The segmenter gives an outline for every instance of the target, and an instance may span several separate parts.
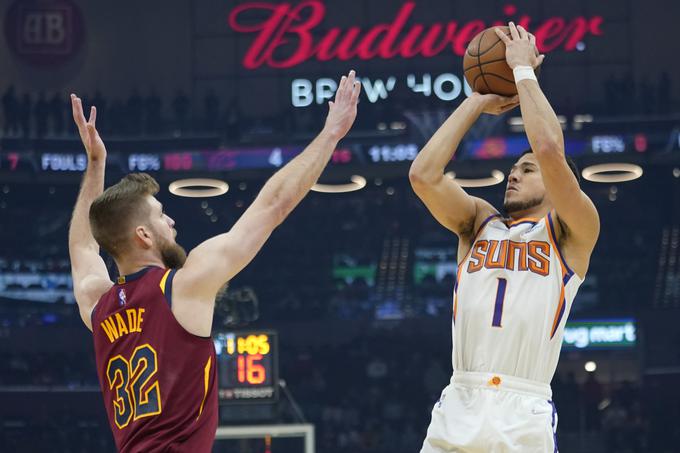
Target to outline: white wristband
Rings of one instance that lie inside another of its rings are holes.
[[[514,79],[516,84],[522,80],[526,80],[527,79],[537,81],[536,76],[532,67],[528,66],[516,66],[513,70]]]

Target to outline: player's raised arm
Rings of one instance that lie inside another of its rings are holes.
[[[532,149],[539,163],[545,187],[563,228],[562,235],[566,234],[570,242],[576,249],[576,255],[590,255],[599,234],[599,216],[593,203],[581,189],[565,159],[564,140],[560,124],[553,110],[533,74],[533,69],[543,61],[544,55],[537,55],[534,35],[529,34],[523,27],[509,23],[511,38],[496,28],[497,35],[506,43],[506,59],[509,66],[513,69],[520,101],[521,112],[527,136]]]
[[[307,147],[304,151],[271,177],[251,205],[228,232],[214,237],[197,246],[189,255],[183,268],[175,274],[173,287],[173,312],[182,325],[190,332],[204,336],[210,334],[215,296],[220,288],[252,260],[276,227],[281,224],[317,181],[340,140],[347,134],[356,118],[360,84],[356,79],[355,72],[351,71],[348,76],[342,76],[334,101],[329,103],[329,111],[323,130]]]
[[[476,219],[492,214],[496,211],[489,203],[467,194],[458,183],[444,175],[445,168],[453,157],[463,137],[482,113],[499,114],[514,108],[517,104],[517,98],[507,98],[492,94],[482,95],[474,93],[463,102],[444,123],[428,142],[411,165],[409,177],[413,189],[432,214],[441,224],[461,237],[466,237],[474,232]]]
[[[89,210],[92,203],[103,191],[106,159],[106,148],[96,129],[96,108],[92,106],[88,121],[84,116],[81,99],[71,94],[73,117],[86,150],[88,159],[88,164],[74,209],[69,231],[69,251],[74,289],[76,299],[82,319],[88,328],[92,329],[90,315],[94,306],[103,293],[107,291],[112,285],[104,262],[99,254],[99,247],[94,238],[90,229],[89,216]]]

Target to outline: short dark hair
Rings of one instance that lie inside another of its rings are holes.
[[[577,180],[580,186],[581,180],[581,178],[579,170],[577,165],[573,159],[569,156],[565,154],[565,160]],[[526,150],[520,155],[520,158],[525,155],[533,152],[534,151],[530,148]]]
[[[126,176],[116,184],[108,188],[98,197],[94,201],[90,207],[89,214],[90,227],[93,235],[99,246],[115,258],[119,258],[126,248],[129,237],[129,229],[132,224],[139,221],[148,211],[143,201],[147,195],[156,195],[160,187],[153,177],[145,173],[133,173]]]

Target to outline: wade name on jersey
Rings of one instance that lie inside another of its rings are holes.
[[[144,308],[136,308],[132,309],[126,309],[124,313],[114,313],[103,320],[100,325],[110,343],[112,343],[125,335],[136,332],[141,333],[142,329],[143,317],[145,310]]]

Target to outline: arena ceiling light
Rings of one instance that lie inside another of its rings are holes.
[[[634,180],[642,176],[643,170],[640,166],[628,163],[607,163],[605,164],[600,164],[587,167],[582,170],[582,175],[584,179],[594,182],[607,183],[613,183],[624,182]]]
[[[228,184],[222,180],[203,178],[190,178],[175,181],[169,184],[169,191],[173,194],[177,196],[197,198],[204,197],[212,197],[222,195],[228,191]]]
[[[364,177],[357,175],[352,175],[350,179],[351,183],[337,184],[320,184],[318,183],[313,186],[311,190],[318,192],[327,193],[342,193],[356,191],[361,189],[365,187],[367,183],[366,179]]]
[[[483,178],[456,178],[455,172],[451,171],[446,173],[445,175],[455,180],[460,186],[465,187],[481,187],[492,186],[500,183],[504,181],[505,175],[499,170],[495,169],[491,171],[491,176]]]

